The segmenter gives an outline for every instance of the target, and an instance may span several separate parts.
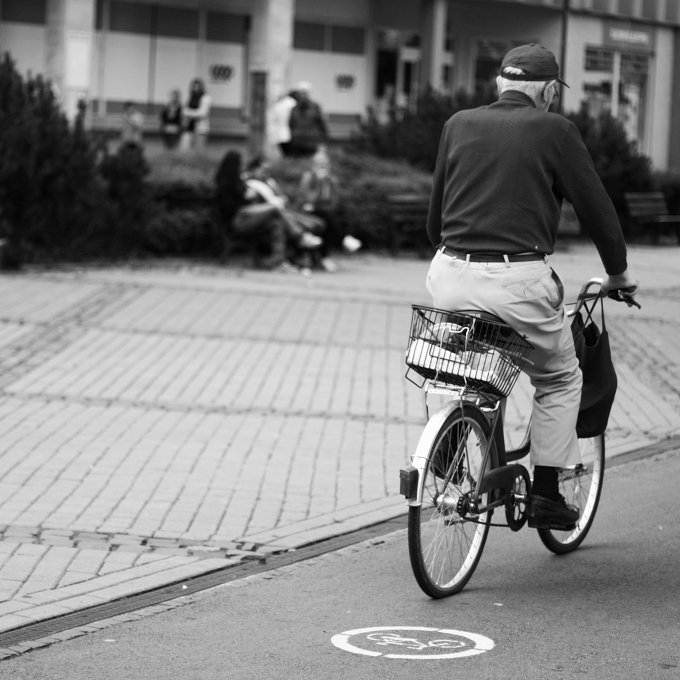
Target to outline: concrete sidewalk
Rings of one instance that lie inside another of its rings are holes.
[[[405,512],[398,492],[398,469],[413,451],[425,421],[421,393],[404,379],[404,352],[412,302],[429,303],[424,284],[426,261],[359,256],[342,260],[341,272],[310,277],[203,266],[160,266],[34,271],[0,278],[3,306],[0,329],[0,632],[250,559],[356,529]],[[621,384],[608,435],[608,456],[617,455],[680,432],[680,271],[676,264],[680,248],[632,248],[630,263],[643,285],[641,312],[609,302],[607,318]],[[585,279],[602,274],[595,249],[573,245],[552,257],[572,299]],[[531,390],[521,380],[508,408],[511,439],[519,437],[527,417]]]

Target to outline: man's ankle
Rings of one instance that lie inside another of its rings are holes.
[[[532,488],[532,495],[541,497],[551,501],[560,501],[558,481],[558,468],[550,466],[534,466],[534,478]]]

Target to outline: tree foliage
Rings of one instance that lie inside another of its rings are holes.
[[[45,250],[59,250],[72,247],[74,243],[85,241],[100,225],[99,208],[102,194],[96,171],[96,157],[85,132],[81,114],[71,127],[60,108],[50,83],[41,77],[22,79],[9,55],[5,54],[0,63],[0,205],[9,239],[16,245]]]
[[[367,121],[362,127],[356,143],[360,149],[384,158],[404,159],[413,165],[430,172],[434,170],[440,138],[445,122],[458,111],[477,107],[490,103],[496,98],[488,91],[479,94],[471,95],[461,90],[452,95],[440,93],[430,87],[419,97],[415,111],[392,111],[389,122],[381,123],[371,110]]]
[[[650,191],[653,187],[652,168],[651,159],[640,152],[636,142],[629,140],[622,124],[608,112],[604,112],[597,117],[592,117],[588,111],[587,104],[583,102],[578,112],[567,114],[567,118],[576,125],[591,156],[596,170],[619,215],[626,215],[624,193],[636,191]]]

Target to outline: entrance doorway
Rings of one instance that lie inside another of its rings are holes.
[[[405,110],[415,110],[419,83],[421,55],[419,34],[393,30],[382,30],[377,33],[377,41],[375,97],[377,102],[376,112],[380,122],[386,122],[393,117],[399,117]]]

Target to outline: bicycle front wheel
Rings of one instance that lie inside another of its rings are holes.
[[[434,598],[450,596],[462,590],[478,565],[488,534],[491,512],[476,514],[471,511],[470,503],[483,472],[482,465],[489,438],[490,427],[483,413],[475,405],[465,405],[464,412],[459,408],[454,409],[435,432],[425,430],[418,450],[427,450],[427,463],[419,478],[419,489],[422,493],[422,505],[411,507],[409,513],[408,537],[411,565],[418,584],[425,593]],[[490,461],[492,466],[496,466],[495,449],[492,445]]]
[[[580,465],[561,469],[558,476],[560,492],[565,498],[567,503],[576,506],[580,512],[580,518],[575,529],[564,531],[549,529],[539,529],[538,534],[541,540],[548,549],[557,554],[563,554],[573,551],[582,543],[593,524],[602,489],[605,464],[605,439],[603,434],[595,438],[579,439],[582,461]]]

